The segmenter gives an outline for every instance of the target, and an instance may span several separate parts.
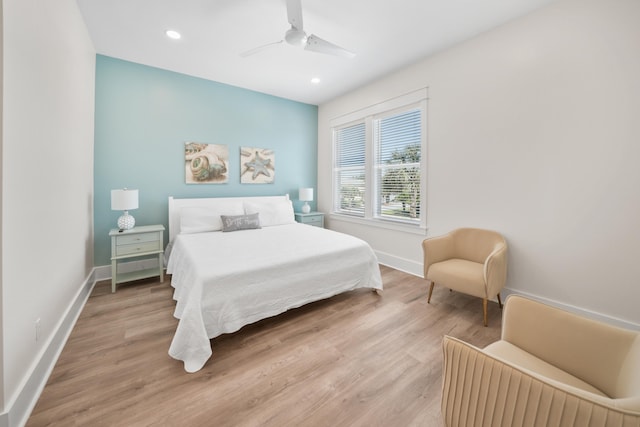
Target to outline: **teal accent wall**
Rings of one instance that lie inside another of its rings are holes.
[[[139,189],[139,208],[129,212],[136,218],[136,225],[163,224],[168,227],[167,197],[222,197],[290,194],[297,212],[302,204],[297,200],[299,187],[317,187],[317,106],[292,101],[220,83],[99,55],[96,61],[96,89],[94,167],[94,196],[95,266],[110,265],[110,241],[108,235],[122,213],[110,210],[110,189],[126,188]],[[185,184],[184,147],[185,141],[227,145],[229,150],[229,181],[224,184]],[[275,152],[275,182],[270,184],[240,184],[240,147],[268,148]]]

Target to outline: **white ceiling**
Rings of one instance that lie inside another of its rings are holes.
[[[311,52],[283,43],[271,46],[247,57],[239,54],[261,45],[281,40],[289,27],[285,0],[77,0],[97,52],[109,56],[216,81],[306,103],[318,105],[395,70],[538,8],[554,0],[301,0],[305,31],[355,52],[356,56],[350,59]],[[181,40],[171,40],[165,36],[165,29],[174,29],[182,34]],[[319,77],[322,81],[316,85],[309,83],[312,77]]]

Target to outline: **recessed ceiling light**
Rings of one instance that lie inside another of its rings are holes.
[[[181,38],[181,34],[178,32],[174,30],[166,30],[165,33],[169,38],[174,39],[176,40]]]
[[[311,83],[315,84],[319,84],[320,82],[320,78],[316,77],[315,77],[311,79]]]

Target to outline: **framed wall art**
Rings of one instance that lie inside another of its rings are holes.
[[[241,147],[240,152],[240,165],[241,169],[240,178],[241,183],[256,184],[273,183],[275,178],[275,153],[270,149],[247,147]]]
[[[185,180],[187,184],[219,184],[228,182],[228,145],[185,142],[184,161],[185,159]]]

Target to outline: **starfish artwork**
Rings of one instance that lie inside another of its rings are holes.
[[[274,154],[272,150],[256,148],[247,148],[243,147],[241,150],[241,161],[242,165],[241,180],[242,183],[272,183],[274,178],[275,172],[274,168],[275,164]]]

